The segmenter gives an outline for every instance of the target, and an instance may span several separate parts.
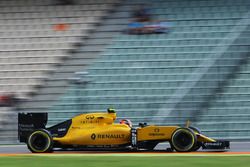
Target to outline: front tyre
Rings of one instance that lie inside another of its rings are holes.
[[[28,138],[27,143],[28,148],[31,152],[36,153],[45,153],[52,152],[53,148],[53,140],[51,135],[47,130],[43,129],[39,129],[32,132]]]
[[[194,148],[197,144],[197,138],[195,134],[191,129],[185,128],[177,128],[172,135],[170,143],[173,149],[174,149],[178,152],[188,152],[193,151]]]
[[[198,151],[201,147],[203,143],[198,141],[197,141],[196,145],[193,149],[193,151]],[[201,132],[198,128],[191,126],[187,127],[192,130],[194,131],[192,132],[195,132],[199,134],[201,134]]]

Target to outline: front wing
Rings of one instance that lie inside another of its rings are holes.
[[[221,150],[230,149],[230,142],[225,140],[216,140],[216,142],[204,142],[202,145],[202,149],[206,149]]]

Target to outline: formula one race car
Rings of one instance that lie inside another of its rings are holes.
[[[108,113],[91,113],[81,114],[63,122],[48,128],[45,127],[48,119],[47,113],[19,113],[18,118],[18,133],[19,141],[27,144],[29,150],[34,153],[43,153],[52,152],[54,148],[72,149],[77,148],[128,148],[132,150],[153,150],[158,143],[168,141],[171,147],[170,149],[179,152],[185,152],[196,151],[202,147],[204,149],[229,149],[230,145],[229,141],[216,140],[203,135],[196,127],[162,126],[148,125],[144,123],[139,124],[139,127],[135,128],[132,127],[132,123],[128,120],[121,120],[120,123],[114,123],[116,116],[114,109],[108,109]]]

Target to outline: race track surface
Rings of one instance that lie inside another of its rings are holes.
[[[86,151],[80,150],[82,151],[67,151],[57,150],[52,154],[94,154],[98,153],[103,154],[111,154],[109,153],[117,154],[132,153],[130,154],[145,153],[158,154],[162,154],[166,153],[171,154],[172,152],[171,153],[166,151],[166,148],[170,146],[169,145],[168,143],[161,143],[156,147],[154,151],[123,151],[119,150],[117,151]],[[225,152],[212,150],[200,150],[196,153],[204,154],[209,153],[216,153],[221,154],[219,153],[228,154],[249,154],[250,156],[250,142],[231,142],[231,148]],[[0,156],[8,155],[12,155],[21,154],[19,155],[26,154],[31,154],[26,145],[0,145]]]

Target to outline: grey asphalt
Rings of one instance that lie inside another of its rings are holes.
[[[0,154],[7,154],[12,153],[10,154],[19,153],[30,153],[30,151],[28,150],[26,145],[0,145]],[[231,142],[231,148],[226,152],[250,152],[250,142]],[[161,151],[165,150],[165,148],[169,147],[169,144],[167,143],[160,143],[162,144],[158,144],[155,149],[157,153],[157,151]],[[77,153],[80,153],[85,151],[77,151]],[[202,151],[204,150],[200,150],[198,151]],[[58,152],[60,151],[56,151],[54,152]],[[212,149],[211,151],[213,151]],[[60,152],[62,152],[61,150]]]

